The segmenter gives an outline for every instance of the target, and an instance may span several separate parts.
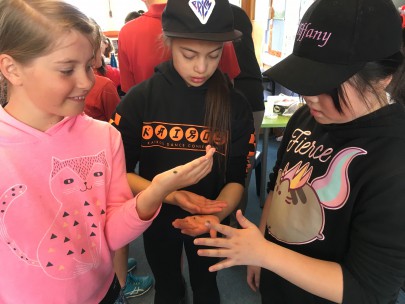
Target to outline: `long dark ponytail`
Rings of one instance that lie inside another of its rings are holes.
[[[230,140],[231,132],[231,116],[230,83],[229,78],[218,69],[217,69],[207,82],[208,86],[208,90],[205,99],[206,104],[205,125],[210,129],[209,144],[213,146],[217,146],[219,140],[223,143]],[[226,156],[224,162],[220,162],[220,167],[226,168]],[[225,155],[228,155],[228,151],[223,151]],[[224,145],[224,147],[229,147],[229,145]]]

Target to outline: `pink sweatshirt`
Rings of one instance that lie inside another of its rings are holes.
[[[14,119],[0,105],[0,303],[99,303],[105,295],[113,279],[112,252],[128,243],[140,235],[152,222],[140,220],[136,211],[136,202],[127,183],[123,149],[119,132],[108,123],[94,120],[83,114],[76,117],[68,117],[45,132],[38,131]]]

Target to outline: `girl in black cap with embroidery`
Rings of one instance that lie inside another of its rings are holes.
[[[405,277],[405,161],[405,118],[401,42],[401,19],[391,0],[317,0],[306,12],[299,26],[293,52],[290,56],[265,72],[274,80],[301,95],[307,104],[295,113],[288,123],[268,186],[270,191],[265,204],[259,230],[238,211],[237,218],[244,229],[238,230],[214,223],[207,223],[207,227],[224,234],[226,238],[208,239],[196,239],[195,244],[212,246],[220,248],[199,250],[198,255],[227,258],[209,268],[214,271],[235,265],[248,264],[248,284],[255,290],[260,287],[263,303],[355,303],[394,303]],[[392,90],[391,99],[385,90],[399,70],[398,78],[390,85]]]
[[[147,186],[156,174],[204,153],[207,143],[216,147],[215,161],[211,173],[195,186],[174,192],[167,196],[160,212],[150,228],[144,234],[145,252],[155,278],[155,303],[183,303],[185,294],[185,288],[182,273],[182,257],[183,246],[187,257],[194,303],[216,304],[220,302],[215,273],[208,272],[208,267],[216,260],[197,256],[197,248],[193,243],[194,237],[210,232],[204,222],[209,221],[218,223],[226,219],[240,201],[244,186],[249,150],[254,151],[254,131],[252,114],[247,101],[230,87],[224,75],[217,69],[224,42],[239,38],[241,33],[233,29],[232,11],[227,0],[207,0],[203,1],[169,0],[162,16],[163,32],[172,54],[172,60],[158,66],[152,78],[132,88],[119,105],[113,118],[113,123],[121,132],[124,144],[129,181],[133,192],[137,193]],[[223,210],[216,208],[212,214],[198,215],[186,205],[191,201],[205,203],[209,200],[225,201]],[[139,161],[139,174],[132,173]]]

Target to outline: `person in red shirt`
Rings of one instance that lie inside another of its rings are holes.
[[[113,67],[109,64],[110,58],[109,60],[110,54],[110,53],[114,51],[114,49],[108,37],[103,36],[102,34],[101,45],[101,65],[95,69],[95,71],[96,75],[103,76],[108,78],[112,80],[114,83],[119,93],[120,91],[121,82],[120,75],[120,71],[117,67]]]
[[[103,67],[103,54],[102,56],[103,35],[100,28],[97,23],[93,19],[93,23],[98,29],[98,34],[95,43],[100,46],[95,52],[93,70],[95,74],[95,81],[94,85],[86,97],[84,112],[89,116],[96,119],[108,122],[117,105],[120,101],[120,98],[117,92],[117,87],[111,79],[107,78],[105,73],[100,72]]]
[[[108,122],[111,116],[120,100],[117,90],[113,82],[109,78],[97,75],[95,75],[95,84],[86,97],[86,102],[85,106],[84,111],[87,115],[96,119]]]

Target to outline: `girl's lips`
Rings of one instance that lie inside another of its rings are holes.
[[[77,96],[75,97],[69,97],[69,99],[70,99],[77,102],[83,102],[85,101],[85,97],[87,96]]]
[[[316,116],[318,116],[322,114],[323,113],[319,111],[311,108],[310,111],[311,115]]]
[[[191,77],[191,81],[194,83],[203,83],[205,80],[205,78],[201,77]]]

